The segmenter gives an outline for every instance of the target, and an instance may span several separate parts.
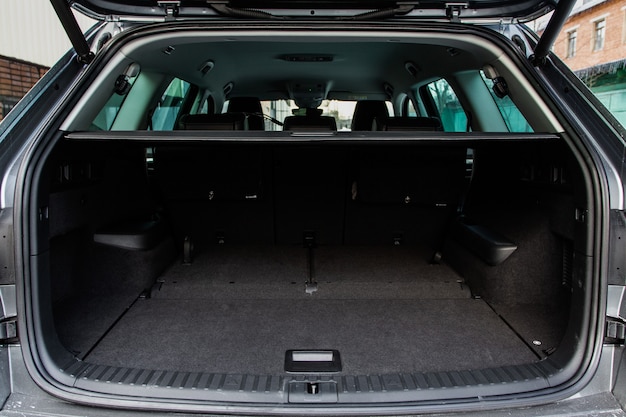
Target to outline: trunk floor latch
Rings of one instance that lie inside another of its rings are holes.
[[[310,380],[312,381],[291,381],[288,385],[288,398],[289,403],[336,403],[338,400],[337,385],[335,381]]]

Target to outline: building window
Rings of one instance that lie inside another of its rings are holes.
[[[569,58],[573,57],[576,55],[576,51],[577,31],[573,30],[567,33],[567,53],[566,57]]]
[[[596,51],[602,50],[604,46],[605,37],[606,23],[606,19],[602,19],[594,22],[594,37],[593,50]]]
[[[0,98],[0,120],[2,120],[11,110],[17,103],[20,100],[16,98],[11,98],[5,97],[7,98]]]

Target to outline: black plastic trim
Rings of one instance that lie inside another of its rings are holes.
[[[343,375],[339,376],[312,374],[308,375],[252,375],[197,372],[184,372],[131,368],[100,365],[79,361],[70,361],[59,371],[74,380],[74,387],[94,392],[127,396],[134,396],[206,401],[224,401],[224,394],[228,392],[229,402],[237,403],[283,405],[287,404],[288,385],[293,382],[331,381],[337,384],[338,404],[351,404],[352,411],[362,407],[353,407],[357,403],[365,404],[399,402],[429,402],[449,399],[458,395],[467,401],[524,391],[536,391],[550,387],[547,377],[560,371],[556,365],[547,360],[540,364],[528,364],[476,370],[418,373],[398,373],[379,375]]]
[[[460,243],[473,252],[485,262],[493,267],[502,263],[517,250],[517,245],[498,233],[483,226],[472,222],[464,217],[460,217],[455,223],[453,227],[454,238]]]
[[[287,350],[285,354],[285,363],[284,367],[286,372],[293,373],[331,373],[340,372],[342,369],[341,357],[339,351],[335,350]],[[319,356],[330,355],[330,358],[325,360],[317,359],[303,360],[299,360],[295,357],[300,356]]]

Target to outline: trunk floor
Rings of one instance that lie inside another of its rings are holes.
[[[345,375],[474,369],[532,362],[538,359],[482,299],[403,300],[373,299],[334,300],[310,298],[303,300],[227,299],[223,300],[181,299],[140,299],[123,317],[86,358],[89,362],[123,367],[250,374],[284,374],[284,354],[287,349],[338,349],[341,355]]]
[[[369,247],[317,247],[313,252],[313,274],[319,289],[312,294],[305,293],[305,283],[309,273],[308,250],[300,246],[243,246],[217,245],[194,257],[193,265],[174,264],[163,273],[149,298],[140,298],[102,338],[84,359],[92,363],[116,366],[178,371],[253,374],[284,374],[284,352],[290,349],[337,349],[342,356],[343,374],[356,375],[474,369],[532,362],[538,359],[533,352],[483,300],[473,299],[462,279],[448,265],[430,265],[431,251],[407,246]],[[81,343],[80,326],[70,326],[71,340],[75,345]],[[88,341],[91,347],[95,341],[92,337],[80,346],[83,353]],[[108,327],[115,319],[102,320]]]
[[[316,247],[313,253],[314,276],[318,283],[318,290],[311,296],[304,291],[309,272],[307,249],[301,246],[235,245],[216,245],[195,256],[192,265],[184,265],[178,260],[162,274],[151,296],[155,299],[220,301],[225,300],[264,300],[281,299],[301,302],[313,299],[386,299],[390,300],[411,299],[470,298],[470,292],[458,275],[447,266],[429,264],[432,251],[410,246],[380,246]],[[55,322],[60,339],[69,350],[82,358],[123,312],[138,297],[138,293],[125,293],[123,287],[118,294],[81,293],[55,306]],[[182,301],[175,317],[185,316],[186,303]]]

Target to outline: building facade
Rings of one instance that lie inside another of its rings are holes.
[[[0,55],[0,121],[11,109],[32,87],[47,71],[48,67]]]
[[[0,14],[0,55],[9,57],[50,67],[56,63],[59,58],[71,48],[71,44],[50,2],[46,0],[0,0],[3,10]],[[83,32],[95,24],[95,21],[77,12],[73,12]]]
[[[624,126],[626,126],[626,0],[580,0],[576,5],[560,34],[554,46],[554,51],[596,95]]]
[[[1,0],[3,11],[0,16],[0,121],[17,102],[61,56],[71,48],[70,42],[49,1],[35,0]],[[96,22],[78,13],[74,13],[81,27],[84,31]]]
[[[601,64],[624,60],[626,56],[626,0],[584,0],[578,2],[554,45],[554,52],[562,58],[567,65],[575,71],[586,69]]]

